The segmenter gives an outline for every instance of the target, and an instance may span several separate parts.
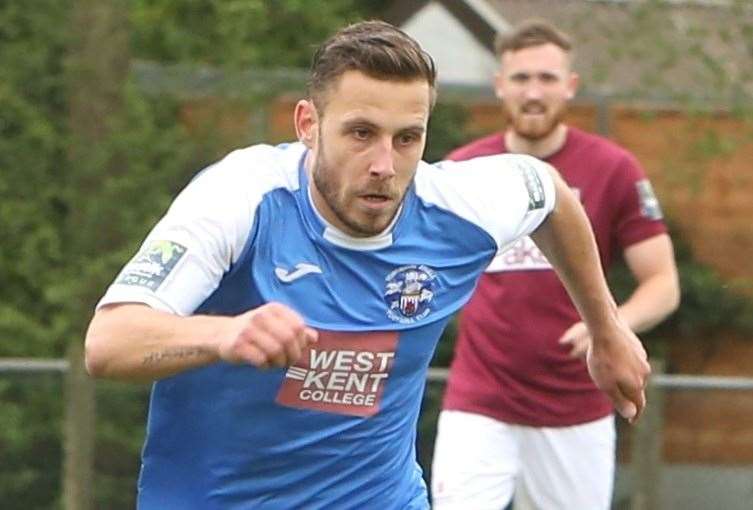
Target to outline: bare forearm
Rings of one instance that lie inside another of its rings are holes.
[[[627,265],[638,283],[637,287],[627,301],[620,306],[620,315],[634,331],[639,332],[648,330],[660,322],[678,307],[680,299],[680,289],[678,273],[675,261],[671,240],[667,234],[661,234],[631,245],[624,250],[623,254]]]
[[[98,311],[90,324],[86,338],[86,366],[91,375],[98,377],[134,380],[153,380],[169,376],[183,371],[218,361],[217,339],[222,329],[231,318],[204,316],[180,317],[158,311],[143,305],[125,304],[109,307]]]
[[[649,330],[661,322],[679,306],[679,291],[676,278],[672,273],[667,275],[658,275],[642,282],[634,291],[630,298],[619,306],[619,315],[633,331],[639,333]]]
[[[580,204],[559,176],[554,172],[557,200],[556,207],[542,226],[531,236],[553,266],[565,286],[591,335],[592,339],[586,357],[589,373],[597,386],[609,396],[620,414],[632,422],[637,420],[645,406],[645,384],[650,371],[645,351],[635,335],[619,317],[617,308],[606,284],[590,224]]]
[[[579,202],[559,176],[555,174],[555,182],[557,193],[557,205],[547,219],[531,237],[552,264],[571,297],[582,318],[592,333],[613,327],[617,316],[617,308],[605,281],[596,243],[588,219]]]

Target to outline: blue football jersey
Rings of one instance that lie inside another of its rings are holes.
[[[446,321],[469,299],[479,276],[497,252],[520,237],[531,233],[554,207],[554,184],[543,163],[528,156],[498,155],[459,163],[421,164],[392,225],[372,238],[351,238],[326,222],[314,208],[304,164],[306,148],[297,143],[275,147],[262,145],[236,151],[198,175],[177,198],[147,238],[138,254],[126,265],[99,303],[140,302],[177,315],[205,314],[234,315],[273,301],[293,307],[320,336],[293,367],[261,370],[251,366],[216,363],[155,382],[152,393],[137,500],[141,509],[428,509],[427,493],[415,455],[415,431],[428,365]]]

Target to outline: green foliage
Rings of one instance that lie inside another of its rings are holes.
[[[61,73],[66,35],[59,25],[67,16],[65,3],[52,0],[41,0],[36,3],[39,13],[20,2],[5,2],[0,9],[0,66],[3,70],[3,78],[0,82],[0,235],[3,239],[0,251],[0,286],[4,297],[0,305],[0,356],[50,356],[61,353],[54,340],[54,308],[46,299],[47,288],[55,279],[52,268],[58,265],[61,255],[58,215],[60,204],[58,191],[61,180],[60,165],[65,153],[64,110],[64,89]],[[49,469],[60,464],[60,430],[49,423],[58,423],[61,407],[59,379],[52,377],[0,378],[0,492],[4,506],[11,505],[16,508],[48,508],[59,494],[59,470]]]
[[[107,118],[114,135],[86,148],[85,157],[70,161],[72,136],[68,128],[66,61],[69,42],[68,19],[71,2],[39,0],[35,10],[20,2],[4,3],[0,11],[0,65],[5,70],[0,86],[0,230],[3,240],[0,256],[0,282],[4,298],[0,305],[0,357],[61,357],[69,341],[82,342],[84,325],[97,298],[135,248],[138,241],[201,162],[190,160],[193,151],[177,121],[177,103],[169,98],[148,98],[131,87],[122,93],[122,111]],[[4,374],[0,380],[0,489],[4,508],[53,508],[60,497],[62,401],[60,376],[11,377]],[[104,430],[119,429],[118,437],[129,438],[143,431],[143,405],[124,403],[119,409],[142,422],[138,428],[125,419],[114,423],[106,414],[99,423]],[[132,460],[137,458],[137,440],[128,445]],[[100,508],[110,508],[111,494],[106,495]],[[94,183],[89,189],[78,186],[87,180]],[[133,493],[133,479],[129,479],[128,495]]]
[[[449,152],[463,144],[467,139],[468,134],[462,127],[468,123],[468,114],[464,107],[456,103],[448,103],[438,102],[435,107],[430,118],[427,137],[427,144],[423,159],[429,162],[435,162],[444,159]]]
[[[60,20],[66,17],[65,7],[61,2],[51,1],[38,2],[45,15],[39,15],[17,3],[6,3],[0,10],[0,65],[4,70],[0,88],[0,233],[3,239],[3,247],[0,251],[0,286],[9,298],[0,304],[0,337],[7,341],[0,342],[0,355],[50,355],[49,331],[51,308],[45,299],[46,287],[55,280],[50,269],[58,264],[61,252],[57,215],[60,206],[58,191],[61,179],[59,162],[64,156],[64,90],[61,75],[61,60],[66,39],[65,32],[59,29]]]
[[[55,376],[20,375],[0,378],[0,459],[0,494],[3,500],[3,508],[14,509],[51,508],[60,493],[59,466],[61,462],[61,445],[60,428],[53,425],[59,423],[62,410],[62,401],[60,397],[60,380]]]
[[[135,508],[136,485],[140,467],[140,453],[144,438],[145,426],[148,406],[149,386],[106,381],[97,385],[97,454],[96,463],[97,483],[95,499],[98,503],[95,508]]]
[[[136,56],[168,62],[199,61],[225,67],[240,68],[249,66],[270,67],[308,67],[313,48],[340,26],[361,19],[376,16],[390,2],[384,1],[324,0],[136,0],[132,3],[133,45]]]

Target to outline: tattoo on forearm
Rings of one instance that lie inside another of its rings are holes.
[[[142,364],[145,366],[151,366],[160,364],[172,360],[179,360],[189,358],[202,356],[208,352],[205,348],[193,346],[188,346],[186,347],[178,347],[170,348],[160,351],[148,353],[144,356]]]

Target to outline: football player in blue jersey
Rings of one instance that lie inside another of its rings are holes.
[[[404,32],[383,22],[363,22],[344,28],[323,44],[314,55],[308,97],[297,104],[294,117],[299,142],[277,146],[259,145],[236,151],[201,173],[183,190],[100,300],[86,336],[86,367],[94,377],[154,380],[138,492],[139,509],[229,509],[428,509],[427,492],[415,459],[415,428],[428,364],[445,323],[468,299],[481,272],[500,249],[522,236],[531,235],[562,278],[594,338],[588,360],[591,375],[625,417],[636,420],[645,404],[644,387],[650,370],[641,343],[620,320],[603,276],[591,229],[580,205],[552,167],[529,156],[505,155],[431,165],[421,162],[429,116],[435,99],[435,69],[432,59]]]

